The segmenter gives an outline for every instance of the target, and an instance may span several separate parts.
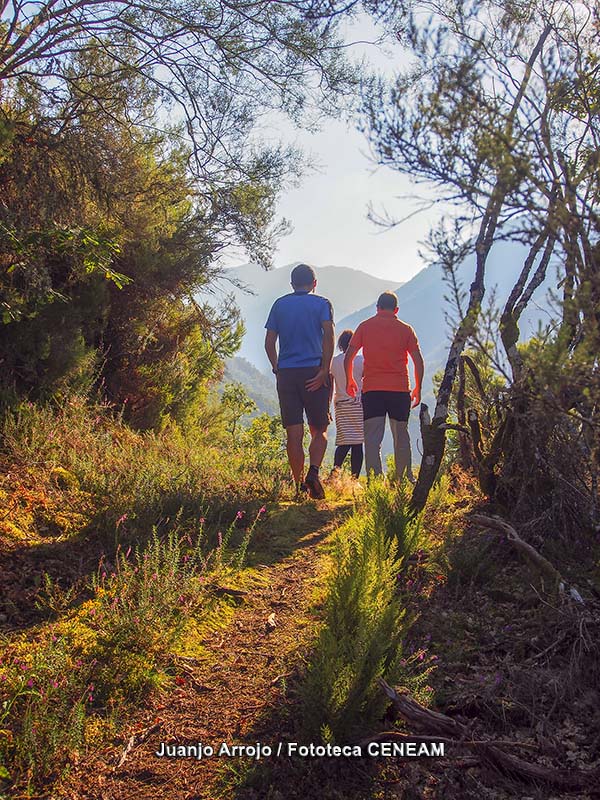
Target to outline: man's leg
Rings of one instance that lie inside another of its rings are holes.
[[[410,412],[410,392],[390,392],[387,399],[388,409],[393,440],[396,478],[401,481],[405,474],[412,483],[413,480],[411,458],[411,447],[408,429],[408,420]]]
[[[289,368],[280,370],[277,374],[277,389],[280,405],[282,423],[286,431],[287,439],[287,454],[294,481],[297,489],[303,480],[304,460],[303,441],[304,425],[303,416],[302,393],[300,389],[302,376],[299,370]]]
[[[314,391],[304,390],[303,402],[310,429],[311,439],[309,447],[309,469],[306,474],[305,483],[308,488],[310,495],[313,499],[322,499],[326,496],[319,478],[319,469],[322,463],[327,446],[327,436],[326,432],[330,421],[329,408],[329,385],[324,385]],[[307,373],[306,379],[311,378],[318,368],[311,368]]]
[[[301,483],[303,476],[305,455],[304,457],[303,442],[304,424],[295,424],[286,427],[287,441],[287,454],[294,481],[297,487]]]
[[[311,497],[315,499],[322,499],[326,496],[324,490],[319,478],[319,470],[326,451],[327,443],[326,429],[319,426],[315,426],[309,423],[311,437],[311,441],[309,447],[309,461],[310,465],[306,475],[305,482],[308,487]]]
[[[405,474],[412,483],[413,480],[411,458],[411,447],[408,429],[408,422],[401,421],[390,419],[390,425],[392,433],[394,448],[395,469],[397,479],[401,481]]]
[[[320,468],[322,462],[327,448],[327,439],[326,428],[322,429],[309,424],[311,439],[309,447],[309,459],[310,467]]]
[[[373,471],[378,475],[382,474],[381,451],[381,445],[384,434],[386,413],[385,392],[379,391],[369,391],[363,393],[362,398],[364,425],[365,464],[367,476]]]
[[[385,428],[385,416],[370,417],[364,421],[365,453],[365,466],[368,477],[372,470],[377,476],[383,473],[381,458],[381,444],[383,439]]]

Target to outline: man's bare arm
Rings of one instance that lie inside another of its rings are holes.
[[[323,332],[322,353],[321,366],[315,377],[306,382],[306,388],[310,391],[315,391],[328,382],[331,368],[331,363],[333,356],[335,345],[335,338],[334,325],[333,321],[322,321]]]
[[[277,331],[267,330],[266,334],[264,347],[274,372],[277,372],[277,362],[278,358],[276,344],[278,336]]]
[[[420,404],[421,400],[421,392],[424,373],[424,361],[420,350],[418,347],[415,351],[410,353],[411,358],[414,366],[415,385],[411,393],[411,407],[413,408]]]
[[[356,382],[353,375],[353,367],[354,359],[359,349],[360,348],[350,345],[349,345],[346,351],[344,361],[344,365],[346,376],[346,390],[348,395],[352,397],[356,396],[358,389]]]

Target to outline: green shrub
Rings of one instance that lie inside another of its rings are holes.
[[[28,508],[34,493],[40,499],[26,524],[13,523],[33,535],[41,533],[40,519],[45,530],[71,536],[87,528],[102,536],[107,549],[119,542],[138,540],[155,526],[171,526],[180,512],[182,523],[190,524],[213,508],[226,517],[249,503],[278,498],[288,474],[281,426],[278,421],[265,415],[255,420],[249,428],[240,432],[234,445],[222,446],[218,427],[191,426],[184,431],[178,424],[169,424],[160,433],[132,431],[109,407],[91,404],[87,397],[73,395],[61,405],[24,403],[5,415],[0,425],[0,453],[12,470],[0,476],[0,490],[6,490],[6,503],[26,485]],[[16,501],[12,504],[19,509],[23,505]]]
[[[412,485],[406,480],[398,484],[389,484],[383,480],[372,480],[367,487],[364,498],[364,504],[373,518],[373,524],[379,530],[386,541],[394,541],[396,550],[395,554],[400,568],[404,567],[406,559],[416,550],[422,538],[422,516],[414,517],[409,508]]]
[[[102,564],[93,583],[95,602],[88,612],[88,624],[97,633],[96,645],[91,655],[97,664],[96,698],[104,706],[117,690],[125,701],[137,701],[149,690],[159,684],[158,671],[163,666],[188,617],[197,612],[202,596],[202,578],[206,563],[200,547],[201,537],[193,544],[191,539],[171,530],[162,541],[154,530],[147,548],[133,552],[119,553],[115,570],[109,574]]]
[[[11,779],[26,775],[28,788],[53,776],[64,767],[67,755],[81,748],[84,737],[86,710],[92,699],[93,686],[90,676],[90,666],[74,660],[64,638],[53,636],[44,643],[44,647],[34,649],[26,655],[18,651],[0,664],[0,763],[4,776]]]
[[[338,532],[334,544],[331,572],[328,581],[324,623],[302,689],[305,735],[314,737],[320,732],[325,739],[342,742],[368,730],[383,714],[387,702],[376,681],[381,677],[394,683],[402,673],[402,642],[407,621],[406,612],[396,591],[397,577],[402,564],[418,541],[420,520],[410,522],[402,493],[380,480],[371,482],[363,502],[352,517]]]

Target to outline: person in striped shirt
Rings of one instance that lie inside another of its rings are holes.
[[[353,334],[353,330],[343,330],[338,339],[338,347],[341,352],[333,358],[331,366],[336,433],[334,460],[334,471],[341,468],[348,454],[351,453],[351,471],[354,478],[359,478],[363,461],[363,444],[364,438],[363,411],[360,393],[362,382],[363,360],[362,355],[356,355],[354,362],[354,378],[358,387],[358,395],[351,398],[346,391],[346,377],[344,363],[345,354]]]

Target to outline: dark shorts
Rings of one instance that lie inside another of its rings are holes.
[[[316,375],[320,368],[321,367],[289,368],[279,369],[277,373],[277,389],[280,405],[282,424],[287,427],[304,423],[304,411],[310,425],[324,431],[330,423],[329,406],[329,386],[325,385],[313,392],[308,391],[305,386],[306,382]]]
[[[404,422],[408,421],[410,412],[411,402],[410,392],[392,391],[369,391],[362,394],[363,414],[364,420],[388,415],[391,419]]]

